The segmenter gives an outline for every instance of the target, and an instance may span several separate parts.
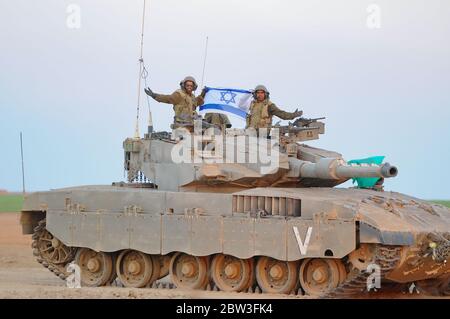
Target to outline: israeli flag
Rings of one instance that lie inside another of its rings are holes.
[[[199,109],[199,114],[212,113],[220,113],[228,115],[228,114],[240,117],[240,118],[245,119],[249,109],[250,104],[252,100],[252,92],[247,90],[236,89],[226,88],[218,88],[206,87],[206,94],[204,99],[204,103]]]

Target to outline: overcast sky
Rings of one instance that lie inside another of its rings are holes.
[[[307,117],[326,116],[326,134],[309,145],[341,152],[346,160],[384,154],[387,160],[399,168],[399,177],[385,181],[386,188],[426,199],[450,199],[450,125],[450,0],[324,1],[312,0],[304,1],[156,0],[148,1],[145,34],[144,59],[149,70],[149,85],[157,93],[171,93],[185,75],[192,75],[201,81],[205,38],[210,37],[205,76],[205,85],[250,89],[261,83],[269,87],[272,101],[285,110],[302,109]],[[137,82],[142,0],[91,0],[77,1],[49,0],[0,0],[0,189],[21,190],[19,131],[24,133],[26,180],[28,190],[39,190],[85,184],[106,184],[124,179],[122,140],[133,135],[137,95]],[[172,106],[151,101],[154,124],[157,130],[168,130],[173,117]],[[73,11],[67,12],[70,3],[80,7],[80,28],[73,28]],[[144,107],[141,116],[141,133],[145,127],[147,111]],[[245,123],[232,121],[237,127]]]

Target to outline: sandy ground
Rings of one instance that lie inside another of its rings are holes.
[[[65,287],[65,283],[39,264],[33,257],[31,249],[31,235],[21,235],[21,230],[18,213],[0,213],[0,298],[117,298],[182,298],[224,298],[228,299],[241,298],[292,298],[303,299],[309,297],[301,296],[285,296],[266,294],[228,293],[209,291],[189,291],[177,289],[134,289],[119,287],[81,288],[77,289]],[[421,298],[426,297],[422,295],[397,292],[398,293],[376,293],[360,296],[364,298]]]

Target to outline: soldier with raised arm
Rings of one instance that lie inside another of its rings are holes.
[[[273,103],[269,99],[269,92],[264,85],[257,85],[253,93],[254,100],[251,102],[248,115],[247,116],[247,122],[246,129],[251,127],[256,129],[263,128],[270,128],[272,124],[272,117],[275,116],[285,120],[289,120],[294,119],[301,116],[303,112],[297,110],[293,112],[288,112],[281,110]]]
[[[202,91],[201,95],[196,97],[193,92],[197,89],[197,84],[195,80],[192,76],[186,76],[180,83],[180,88],[171,94],[170,95],[158,94],[154,92],[149,88],[145,89],[146,94],[150,96],[157,101],[163,103],[172,104],[175,114],[172,129],[175,129],[179,127],[194,126],[194,120],[197,115],[196,108],[204,103],[205,90]]]

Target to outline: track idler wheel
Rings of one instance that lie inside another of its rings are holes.
[[[33,255],[37,256],[37,261],[52,272],[61,279],[66,279],[68,274],[66,268],[66,267],[74,258],[76,248],[67,246],[61,241],[50,233],[46,228],[46,220],[44,219],[38,222],[38,226],[35,227],[32,237],[32,241]]]
[[[73,259],[74,252],[73,248],[67,246],[57,238],[52,235],[45,227],[46,225],[45,220],[40,222],[33,235],[33,248],[37,250],[36,255],[40,256],[43,260],[49,263],[56,265],[65,264]]]

